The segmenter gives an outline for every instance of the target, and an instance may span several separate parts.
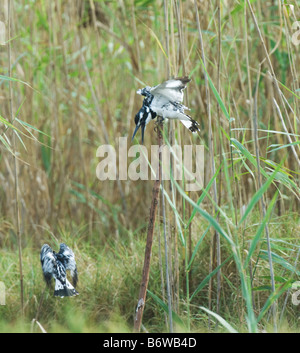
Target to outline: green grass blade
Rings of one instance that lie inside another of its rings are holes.
[[[239,224],[240,225],[244,222],[247,217],[256,204],[269,187],[273,181],[275,179],[276,175],[280,169],[283,162],[283,160],[276,168],[272,174],[267,178],[267,180],[262,186],[254,195],[250,201],[247,208],[240,221]]]
[[[219,104],[221,109],[228,120],[228,121],[230,120],[230,116],[227,110],[223,101],[220,96],[211,79],[201,58],[200,58],[202,65],[203,68],[206,73],[208,81],[213,93]]]
[[[204,307],[200,306],[199,308],[204,311],[208,313],[210,315],[216,318],[224,328],[225,328],[231,333],[238,333],[238,331],[233,328],[228,322],[219,315],[208,309]]]
[[[278,191],[276,191],[271,201],[266,213],[265,217],[264,217],[260,226],[258,229],[256,234],[251,243],[247,257],[244,263],[244,268],[247,268],[249,262],[252,256],[257,244],[259,241],[263,232],[267,222],[268,222],[270,217],[278,195]]]
[[[269,296],[259,314],[257,320],[257,322],[261,321],[261,320],[267,312],[273,303],[285,292],[293,285],[291,284],[295,281],[293,279],[289,279],[291,280],[286,281],[286,283],[280,286]]]
[[[7,141],[4,139],[2,135],[0,135],[0,140],[4,145],[7,150],[11,153],[13,154],[13,152]]]
[[[165,303],[157,296],[149,290],[147,290],[147,292],[158,305],[167,313],[169,313],[168,307],[169,306]],[[183,327],[185,327],[185,325],[181,318],[173,311],[172,312],[172,317],[174,322]]]
[[[22,145],[25,150],[26,152],[27,150],[27,149],[19,133],[17,133],[19,132],[15,130],[14,132]]]
[[[216,229],[219,234],[223,236],[232,247],[236,247],[233,241],[229,235],[227,234],[216,220],[216,219],[209,214],[193,201],[182,189],[179,185],[174,179],[175,178],[171,177],[174,184],[179,192],[183,197],[183,198],[191,204],[196,210],[204,218]]]
[[[19,133],[24,135],[26,136],[23,132],[18,129],[12,124],[7,120],[0,115],[0,122],[1,122],[10,128],[14,130],[19,132]]]
[[[2,75],[0,75],[0,80],[9,81],[21,83],[29,87],[34,90],[34,88],[28,84],[28,83],[18,79]]]
[[[295,142],[283,145],[278,145],[280,146],[268,151],[267,153],[275,152],[275,151],[286,148],[292,146],[300,144],[300,141],[295,141]],[[268,147],[268,149],[272,147],[279,146],[277,145],[272,145]]]
[[[220,268],[226,264],[227,262],[233,258],[233,255],[230,255],[225,261],[215,268],[212,272],[208,274],[198,286],[192,295],[191,294],[190,301],[198,294],[200,290],[202,290],[212,277],[218,272]]]
[[[204,190],[203,191],[203,192],[197,201],[197,205],[200,205],[202,201],[203,201],[205,197],[208,193],[211,187],[212,186],[215,179],[218,175],[221,169],[222,165],[219,166],[219,167],[212,178],[211,179]],[[194,217],[197,212],[197,211],[194,207],[193,210],[189,219],[186,224],[185,228],[187,229],[192,221]]]
[[[275,264],[276,263],[292,273],[296,273],[298,277],[300,275],[300,271],[297,270],[296,267],[291,264],[281,256],[273,252],[271,252],[272,260]],[[259,257],[267,261],[268,259],[268,252],[264,250],[261,250]]]
[[[210,225],[205,231],[198,241],[197,244],[196,244],[193,252],[189,263],[187,267],[186,271],[189,271],[194,260],[196,254],[198,250],[200,245],[202,242],[204,238],[208,232],[210,228]]]
[[[256,160],[253,156],[247,149],[246,147],[242,145],[239,141],[234,138],[231,138],[231,142],[234,146],[236,148],[252,163],[255,167],[256,168],[258,168],[258,164]],[[267,178],[268,178],[268,174],[265,171],[265,170],[260,167],[260,170],[261,174]]]
[[[17,118],[15,118],[16,121],[21,124],[24,128],[27,127],[28,127],[50,138],[51,138],[51,136],[40,130],[32,125]],[[29,130],[27,129],[25,130],[29,132]]]

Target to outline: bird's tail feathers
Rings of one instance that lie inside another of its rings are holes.
[[[187,120],[180,120],[184,126],[188,128],[191,132],[195,133],[196,132],[200,132],[200,130],[198,122],[194,120],[189,116],[187,116],[191,119]]]
[[[69,281],[66,278],[66,283],[64,284],[58,279],[56,279],[55,282],[55,287],[54,296],[58,296],[62,298],[64,297],[71,296],[75,296],[79,294]]]

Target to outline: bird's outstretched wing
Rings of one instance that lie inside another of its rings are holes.
[[[187,83],[191,81],[190,80],[186,75],[185,77],[181,77],[168,80],[158,85],[151,88],[150,92],[153,96],[157,96],[161,95],[165,98],[168,100],[166,101],[180,103],[183,101],[183,91],[186,87]]]
[[[44,278],[48,286],[49,286],[54,273],[55,273],[57,264],[56,263],[56,259],[52,249],[51,248],[48,244],[44,244],[42,247],[40,255],[40,259],[42,267]]]
[[[66,244],[62,243],[61,245],[60,243],[60,250],[58,254],[57,252],[57,258],[61,261],[64,266],[66,270],[70,270],[70,272],[72,279],[74,287],[76,287],[78,280],[77,266],[76,265],[75,256],[73,252]]]

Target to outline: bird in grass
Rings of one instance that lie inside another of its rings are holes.
[[[137,93],[145,97],[143,102],[143,106],[135,116],[135,121],[136,127],[132,137],[132,141],[140,126],[142,133],[142,144],[144,139],[144,132],[147,124],[158,116],[162,117],[164,119],[176,119],[181,121],[190,131],[195,132],[200,131],[198,123],[194,120],[189,115],[185,114],[185,110],[191,110],[182,104],[184,95],[183,91],[186,87],[187,83],[191,81],[187,76],[184,77],[180,77],[168,80],[156,86],[152,87],[147,86],[144,88],[138,90]]]
[[[74,296],[79,294],[75,288],[77,284],[78,280],[78,276],[74,253],[65,243],[60,244],[60,249],[58,253],[52,250],[52,249],[48,244],[44,244],[41,249],[40,258],[41,263],[42,267],[43,275],[47,285],[50,286],[53,277],[55,281],[55,285],[54,296],[58,296],[62,298],[66,296]],[[66,276],[66,271],[69,270],[72,278],[73,285],[69,282]]]

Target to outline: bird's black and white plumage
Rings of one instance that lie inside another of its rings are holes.
[[[136,127],[132,139],[133,139],[140,126],[141,127],[142,133],[142,143],[144,139],[144,131],[147,124],[152,120],[158,116],[164,118],[180,120],[187,128],[193,132],[200,131],[198,123],[185,113],[185,111],[190,109],[182,104],[183,100],[183,91],[190,80],[186,75],[186,77],[176,78],[168,80],[156,86],[152,87],[147,86],[144,88],[138,90],[137,93],[144,96],[143,106],[142,107],[135,117],[135,121]]]
[[[58,253],[52,250],[48,244],[44,244],[41,250],[40,257],[44,278],[48,286],[50,286],[53,277],[55,281],[55,285],[54,296],[64,297],[67,296],[74,296],[79,294],[75,288],[77,284],[78,280],[78,276],[74,253],[65,243],[60,244],[60,249]],[[72,278],[73,285],[69,282],[66,276],[66,271],[69,270]]]

